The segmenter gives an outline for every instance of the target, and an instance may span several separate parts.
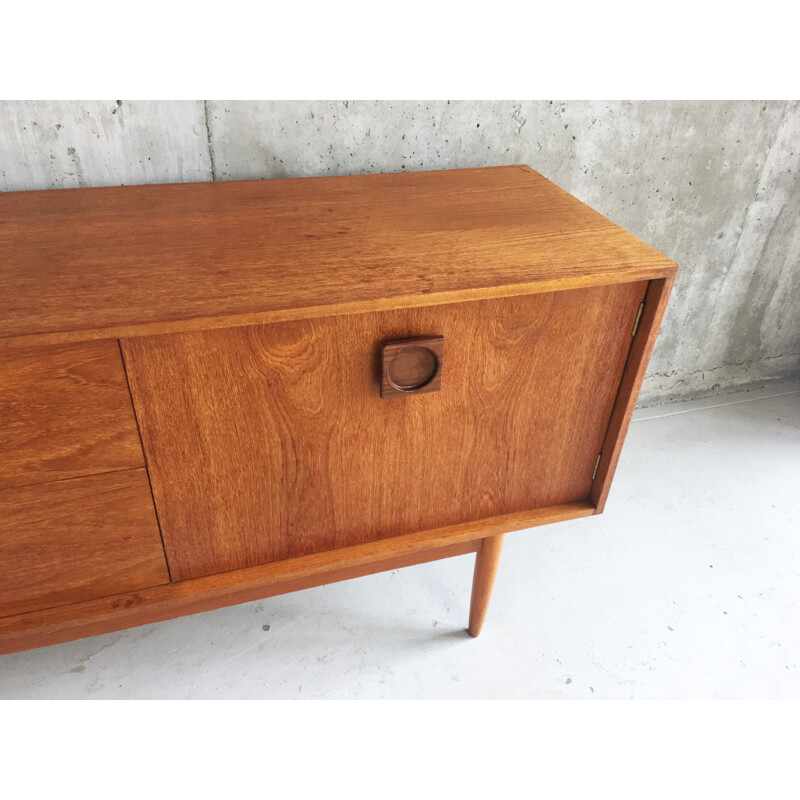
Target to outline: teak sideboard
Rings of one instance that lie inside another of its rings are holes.
[[[504,533],[602,512],[677,265],[525,165],[493,168],[321,178],[0,193],[0,653],[38,647],[469,552],[476,554],[469,632],[478,635],[486,613]]]

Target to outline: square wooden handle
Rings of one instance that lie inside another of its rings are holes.
[[[381,396],[385,398],[439,391],[442,383],[442,372],[445,340],[443,336],[419,337],[390,341],[383,344],[381,351]]]

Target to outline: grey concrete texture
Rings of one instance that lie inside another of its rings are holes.
[[[208,181],[211,173],[203,103],[156,101],[24,101],[20,102],[0,102],[0,191],[178,182]]]
[[[0,102],[0,191],[76,186],[287,177],[441,169],[524,162],[679,263],[679,276],[642,392],[640,404],[649,405],[790,379],[800,375],[800,101],[649,102],[559,101],[128,101],[66,102]]]

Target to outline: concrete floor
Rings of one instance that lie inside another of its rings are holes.
[[[604,516],[508,535],[487,623],[480,640],[465,634],[473,558],[465,556],[53,647],[0,657],[0,698],[424,698],[800,698],[800,384],[641,411],[632,426]]]

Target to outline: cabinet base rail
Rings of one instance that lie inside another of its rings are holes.
[[[588,500],[500,516],[392,538],[209,576],[160,585],[133,592],[30,612],[0,619],[0,655],[74,640],[265,598],[348,579],[474,552],[477,556],[469,632],[476,637],[485,617],[504,533],[596,514],[596,507]]]

